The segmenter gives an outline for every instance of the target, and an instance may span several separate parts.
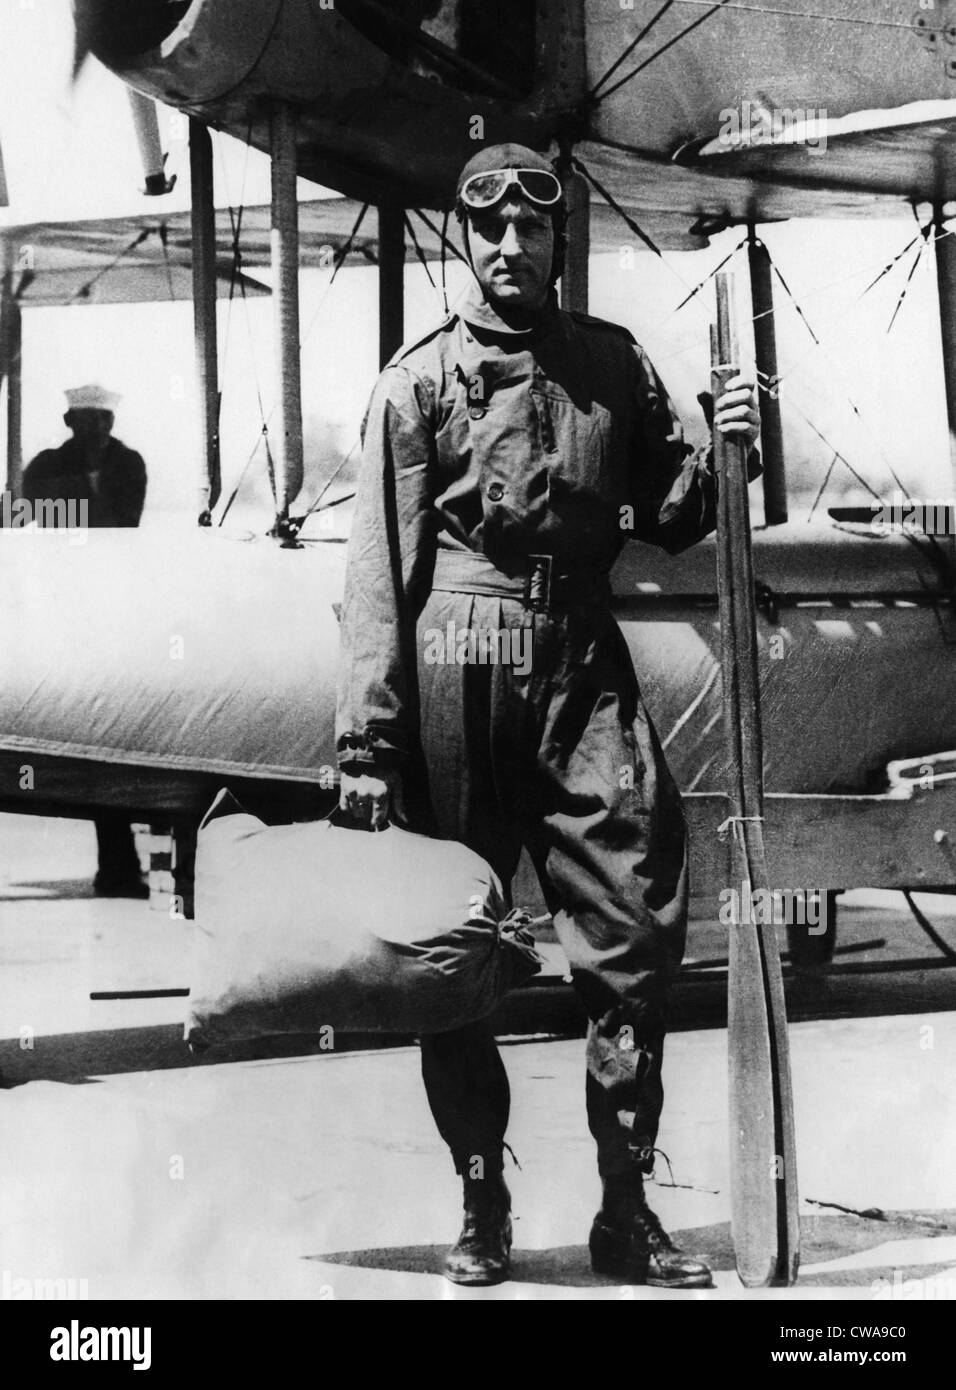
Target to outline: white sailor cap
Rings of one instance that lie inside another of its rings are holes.
[[[97,384],[88,384],[83,386],[66,390],[65,394],[69,410],[76,410],[87,409],[114,412],[121,399],[119,394],[109,391]]]

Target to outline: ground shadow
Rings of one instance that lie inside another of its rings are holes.
[[[330,1056],[347,1052],[410,1045],[415,1039],[405,1035],[340,1034],[336,1038],[335,1054],[327,1052],[322,1035],[277,1035],[222,1044],[199,1054],[191,1052],[183,1037],[182,1022],[123,1028],[113,1028],[37,1037],[31,1050],[22,1049],[18,1039],[0,1039],[0,1089],[8,1089],[37,1080],[75,1083],[91,1077],[280,1059],[292,1062],[318,1056]]]
[[[535,1251],[514,1249],[512,1263],[512,1279],[516,1282],[557,1286],[596,1287],[610,1285],[615,1282],[592,1273],[587,1247],[581,1246]],[[377,1249],[309,1255],[306,1259],[324,1263],[402,1273],[441,1275],[449,1246],[413,1246],[401,1248]]]
[[[805,1268],[829,1263],[897,1242],[956,1235],[956,1212],[888,1212],[882,1221],[847,1214],[801,1217],[801,1264]],[[533,1250],[514,1249],[512,1281],[531,1284],[582,1287],[613,1287],[621,1281],[593,1274],[586,1245]],[[305,1256],[317,1262],[403,1273],[440,1275],[448,1247],[430,1245],[332,1252]],[[953,1260],[949,1258],[934,1262],[863,1264],[856,1268],[805,1273],[799,1279],[799,1287],[858,1287],[870,1293],[877,1280],[894,1281],[894,1276],[915,1280],[928,1278],[952,1268]],[[735,1262],[729,1222],[671,1233],[680,1246],[706,1260],[716,1275],[735,1272]]]
[[[0,900],[15,902],[63,900],[95,897],[92,876],[81,878],[51,879],[9,882],[0,892]],[[34,893],[23,893],[15,890],[28,889],[44,890]]]

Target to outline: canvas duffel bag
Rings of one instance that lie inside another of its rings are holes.
[[[196,944],[185,1038],[195,1047],[277,1033],[308,1033],[332,1030],[404,1033],[443,1032],[490,1015],[507,991],[537,973],[541,965],[520,913],[508,915],[498,879],[485,861],[459,843],[430,839],[393,826],[377,832],[324,821],[270,827],[245,812],[228,792],[221,792],[199,830],[196,863]]]

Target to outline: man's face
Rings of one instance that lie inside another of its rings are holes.
[[[93,447],[103,447],[110,437],[114,418],[111,412],[99,409],[75,408],[67,412],[64,418],[66,424],[72,431],[77,441],[82,445]]]
[[[554,250],[554,231],[550,213],[516,197],[485,211],[467,210],[468,238],[474,270],[485,296],[505,308],[533,311],[544,306],[549,289]]]

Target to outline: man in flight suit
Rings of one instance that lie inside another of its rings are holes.
[[[608,572],[630,536],[680,552],[716,525],[712,448],[692,453],[662,383],[645,354],[623,327],[559,309],[553,285],[561,272],[565,213],[561,186],[547,160],[523,146],[483,149],[461,171],[456,205],[476,283],[465,302],[429,335],[399,352],[378,379],[365,420],[362,465],[346,580],[337,725],[342,807],[375,828],[406,813],[412,828],[463,842],[489,861],[507,888],[526,845],[590,1019],[585,1097],[604,1195],[589,1238],[593,1267],[628,1282],[671,1287],[710,1286],[710,1270],[675,1247],[645,1201],[643,1176],[651,1171],[662,1101],[661,1066],[668,989],[683,956],[688,896],[686,829],[680,799],[641,696],[626,644],[610,610]],[[444,1272],[459,1284],[491,1284],[509,1277],[510,1199],[501,1170],[510,1099],[507,1078],[487,1020],[456,1031],[422,1038],[423,1075],[430,1106],[464,1184],[464,1227]],[[489,630],[531,640],[531,664],[435,658],[434,633]],[[752,445],[759,428],[752,383],[739,376],[716,403],[715,427]]]
[[[32,502],[50,497],[85,504],[88,527],[138,527],[143,509],[148,479],[143,457],[112,436],[115,409],[121,397],[94,383],[66,391],[68,409],[63,418],[72,436],[57,448],[41,451],[25,469],[21,489],[23,497]],[[148,898],[149,890],[143,879],[128,816],[114,810],[103,810],[94,819],[98,850],[98,865],[93,887],[98,896]]]

